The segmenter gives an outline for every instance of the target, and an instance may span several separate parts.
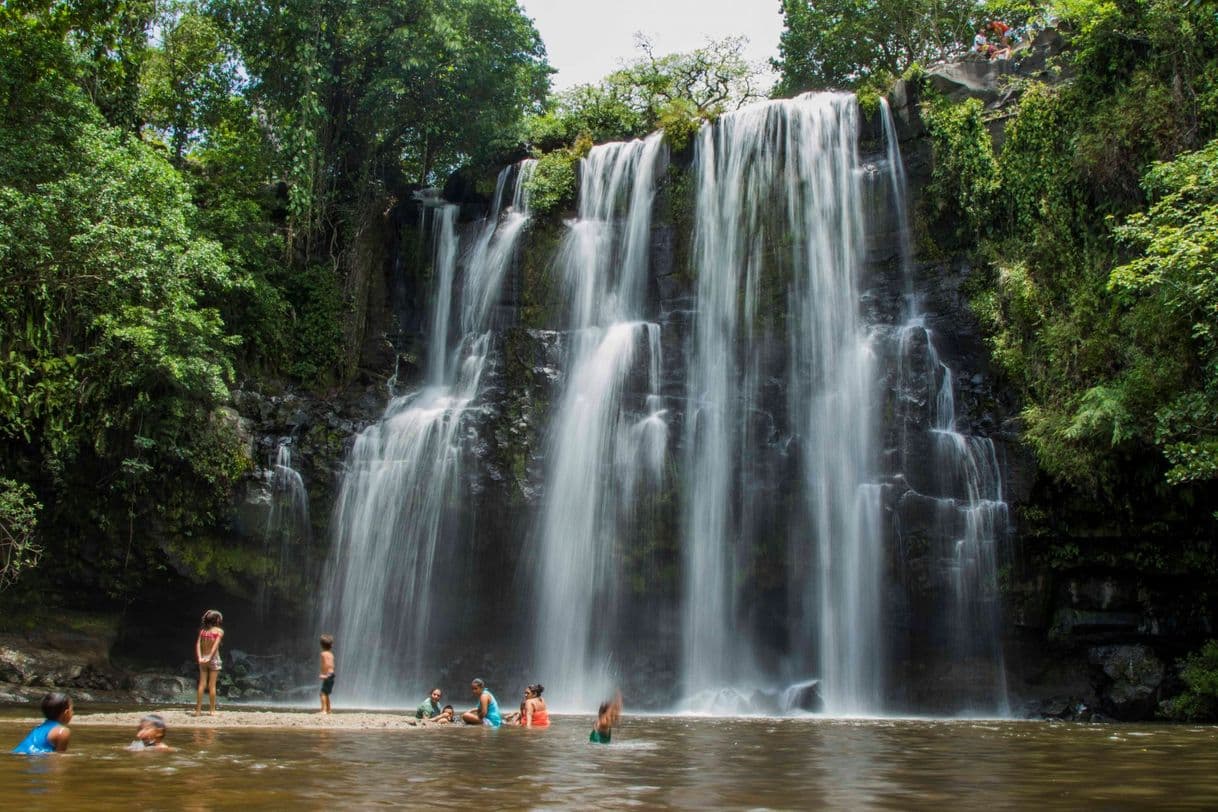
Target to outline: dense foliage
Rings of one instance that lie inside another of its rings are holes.
[[[971,41],[974,7],[968,3],[945,3],[938,0],[831,0],[825,3],[806,0],[781,0],[784,27],[779,44],[779,59],[774,61],[774,68],[781,74],[776,93],[785,96],[809,90],[856,85],[876,75],[898,76],[916,62],[927,62],[946,56]]]
[[[352,2],[266,4],[228,0],[22,2],[0,7],[0,323],[0,578],[8,580],[36,560],[40,545],[58,563],[46,577],[130,597],[148,575],[171,564],[187,570],[208,558],[229,514],[234,484],[251,465],[251,450],[227,401],[238,378],[253,378],[253,385],[341,383],[341,356],[358,314],[350,299],[351,276],[369,273],[349,257],[368,211],[384,211],[412,180],[434,181],[460,162],[500,148],[515,137],[523,114],[540,109],[550,74],[540,39],[514,0],[406,0],[373,6]]]
[[[1185,721],[1212,721],[1218,718],[1218,640],[1210,640],[1199,650],[1186,657],[1182,664],[1180,676],[1187,688],[1184,692],[1171,700],[1167,710],[1170,717]]]
[[[1096,500],[1095,508],[1129,529],[1169,528],[1181,522],[1195,534],[1209,531],[1188,521],[1198,505],[1214,511],[1213,485],[1218,473],[1218,382],[1213,332],[1218,322],[1214,226],[1218,221],[1218,142],[1218,54],[1218,17],[1204,4],[1180,4],[1156,0],[1128,3],[1074,1],[1053,6],[1070,38],[1071,82],[1026,87],[998,152],[992,148],[982,109],[974,101],[960,106],[932,99],[923,108],[935,144],[934,203],[927,215],[946,246],[973,247],[989,260],[993,277],[976,291],[974,307],[988,329],[993,355],[1024,396],[1026,433],[1044,469],[1059,482]]]
[[[674,145],[681,148],[690,135],[689,127],[765,97],[768,88],[763,86],[761,69],[744,58],[745,39],[739,37],[708,41],[704,47],[688,52],[659,56],[650,41],[641,36],[635,41],[641,56],[594,84],[579,85],[554,95],[544,113],[527,120],[524,140],[538,149],[548,150],[571,145],[582,136],[596,143],[640,137],[662,128],[675,134],[680,142]]]

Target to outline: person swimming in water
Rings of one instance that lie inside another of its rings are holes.
[[[622,697],[619,690],[613,699],[602,703],[599,708],[597,720],[588,738],[591,743],[604,744],[609,744],[611,740],[612,727],[618,722],[622,709]]]
[[[167,730],[164,717],[159,714],[151,713],[141,718],[136,734],[136,740],[127,749],[136,752],[164,752],[174,750],[164,740]]]
[[[471,693],[478,698],[478,706],[462,714],[462,719],[466,724],[475,725],[483,725],[494,728],[498,728],[502,721],[497,703],[493,695],[485,687],[483,679],[474,679],[471,683]]]
[[[11,751],[15,754],[32,755],[65,752],[68,748],[71,732],[68,726],[73,716],[73,704],[71,698],[64,693],[52,692],[45,695],[41,703],[41,709],[46,720],[30,731],[24,739]]]

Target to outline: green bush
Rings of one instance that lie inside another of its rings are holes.
[[[532,210],[539,217],[551,216],[570,209],[574,206],[578,189],[578,164],[581,157],[579,151],[573,148],[563,148],[540,156],[533,173],[526,185]]]
[[[695,105],[691,101],[679,99],[663,107],[660,112],[658,123],[664,134],[664,140],[672,152],[679,153],[688,148],[697,134],[704,122]]]
[[[934,163],[930,194],[936,218],[942,223],[946,223],[960,241],[975,242],[987,233],[1000,183],[998,166],[983,115],[983,106],[978,99],[970,99],[961,104],[953,104],[937,98],[924,105],[923,114],[934,147]]]
[[[36,565],[42,551],[36,540],[38,513],[42,507],[27,484],[0,477],[0,590],[14,582],[23,571]]]
[[[1181,664],[1180,676],[1187,687],[1186,691],[1169,702],[1167,714],[1170,718],[1186,721],[1212,721],[1218,718],[1218,640],[1210,640],[1199,650],[1187,656]]]

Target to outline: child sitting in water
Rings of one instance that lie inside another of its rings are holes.
[[[455,711],[452,705],[445,705],[441,711],[435,716],[429,719],[424,719],[424,724],[453,724],[455,716]]]
[[[40,704],[46,721],[33,729],[12,752],[16,754],[46,754],[58,752],[65,752],[68,748],[71,732],[68,726],[73,716],[73,707],[71,698],[65,694],[57,692],[47,693]]]
[[[320,638],[320,674],[321,686],[320,691],[321,713],[328,715],[331,711],[330,696],[335,682],[335,657],[332,651],[333,637],[328,634],[322,634]]]
[[[610,744],[612,727],[616,724],[620,716],[622,708],[622,698],[619,690],[613,700],[602,703],[599,708],[597,720],[590,734],[589,741],[593,743]]]
[[[136,734],[136,740],[127,749],[140,752],[158,751],[160,752],[169,751],[173,749],[164,742],[167,728],[164,719],[161,715],[153,713],[145,716],[141,719]]]

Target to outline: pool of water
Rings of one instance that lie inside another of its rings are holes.
[[[132,729],[85,726],[74,728],[71,753],[61,757],[0,757],[0,806],[108,809],[152,808],[197,809],[365,808],[398,805],[473,808],[583,807],[836,809],[1055,808],[1218,808],[1218,728],[1209,726],[1094,725],[998,721],[778,719],[724,719],[629,716],[615,729],[613,745],[599,747],[586,742],[592,717],[563,716],[548,730],[449,728],[397,731],[266,730],[218,729],[169,731],[174,754],[127,753]],[[0,739],[7,750],[21,738],[28,725],[0,718]]]

